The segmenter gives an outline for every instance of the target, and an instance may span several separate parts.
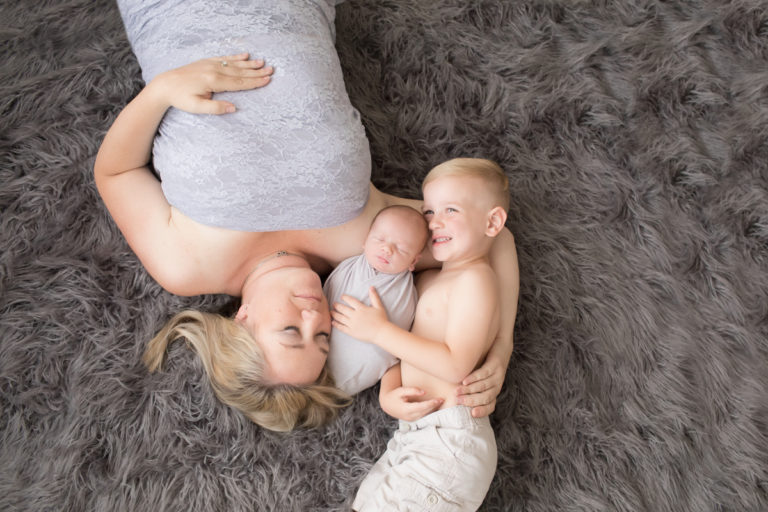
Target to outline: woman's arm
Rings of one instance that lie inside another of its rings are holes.
[[[505,228],[496,237],[490,255],[491,264],[497,276],[500,290],[500,300],[501,322],[499,332],[494,343],[488,353],[482,366],[466,377],[457,389],[458,403],[472,407],[472,416],[477,417],[488,416],[494,411],[497,397],[501,391],[509,362],[513,349],[513,334],[518,305],[519,285],[519,274],[518,261],[514,238],[511,232]]]
[[[263,61],[249,61],[246,53],[241,55],[202,60],[159,75],[138,94],[123,110],[108,131],[99,150],[94,167],[95,183],[110,213],[131,247],[153,277],[167,290],[183,295],[187,284],[186,273],[182,263],[191,259],[182,257],[191,250],[184,245],[187,241],[179,240],[171,222],[171,208],[162,192],[160,184],[148,167],[154,136],[165,113],[171,106],[193,113],[220,114],[235,111],[232,103],[212,100],[213,92],[244,90],[267,85],[272,68],[263,68]]]

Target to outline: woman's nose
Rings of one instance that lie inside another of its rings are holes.
[[[302,319],[308,329],[312,330],[318,327],[323,318],[323,315],[319,310],[303,309],[301,313]]]

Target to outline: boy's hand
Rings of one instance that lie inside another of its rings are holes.
[[[395,418],[406,421],[415,421],[438,409],[444,401],[441,397],[424,401],[416,401],[417,398],[424,395],[424,391],[418,388],[412,387],[397,387],[391,391],[380,394],[380,406],[386,413]]]
[[[369,294],[372,306],[368,306],[351,296],[343,295],[342,299],[346,304],[338,302],[334,304],[334,309],[331,313],[333,319],[332,326],[361,341],[373,342],[379,331],[388,322],[386,311],[374,287],[370,287]]]
[[[508,361],[501,361],[490,353],[482,366],[473,372],[462,381],[462,385],[456,388],[457,400],[458,404],[472,407],[472,416],[478,418],[488,416],[495,410],[496,398],[501,391],[504,381]]]

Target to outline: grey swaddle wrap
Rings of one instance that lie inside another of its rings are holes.
[[[369,291],[370,285],[375,287],[386,309],[389,320],[403,329],[410,330],[415,314],[417,302],[417,293],[411,272],[407,271],[396,274],[384,274],[373,269],[362,254],[345,260],[337,266],[325,282],[324,291],[330,304],[341,301],[342,295],[347,294],[370,306]],[[391,366],[397,363],[398,359],[375,345],[358,340],[334,328],[331,333],[328,365],[337,387],[350,394],[355,394],[375,384]]]
[[[153,163],[162,180],[163,191],[170,204],[198,223],[238,230],[255,231],[320,228],[341,224],[359,215],[368,198],[371,166],[368,142],[358,114],[348,99],[334,43],[335,2],[328,0],[279,0],[223,2],[212,0],[118,0],[128,37],[147,83],[160,73],[202,58],[249,52],[253,58],[262,57],[276,68],[270,84],[260,89],[215,95],[234,103],[238,111],[227,115],[193,115],[171,108],[163,120],[153,146]]]

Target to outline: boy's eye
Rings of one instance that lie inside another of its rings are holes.
[[[424,216],[432,215],[433,213],[433,211],[428,209],[429,210],[424,210],[423,213]]]
[[[454,209],[456,208],[449,207],[445,209],[447,210],[446,211],[450,213],[454,213],[458,211],[458,210]]]

